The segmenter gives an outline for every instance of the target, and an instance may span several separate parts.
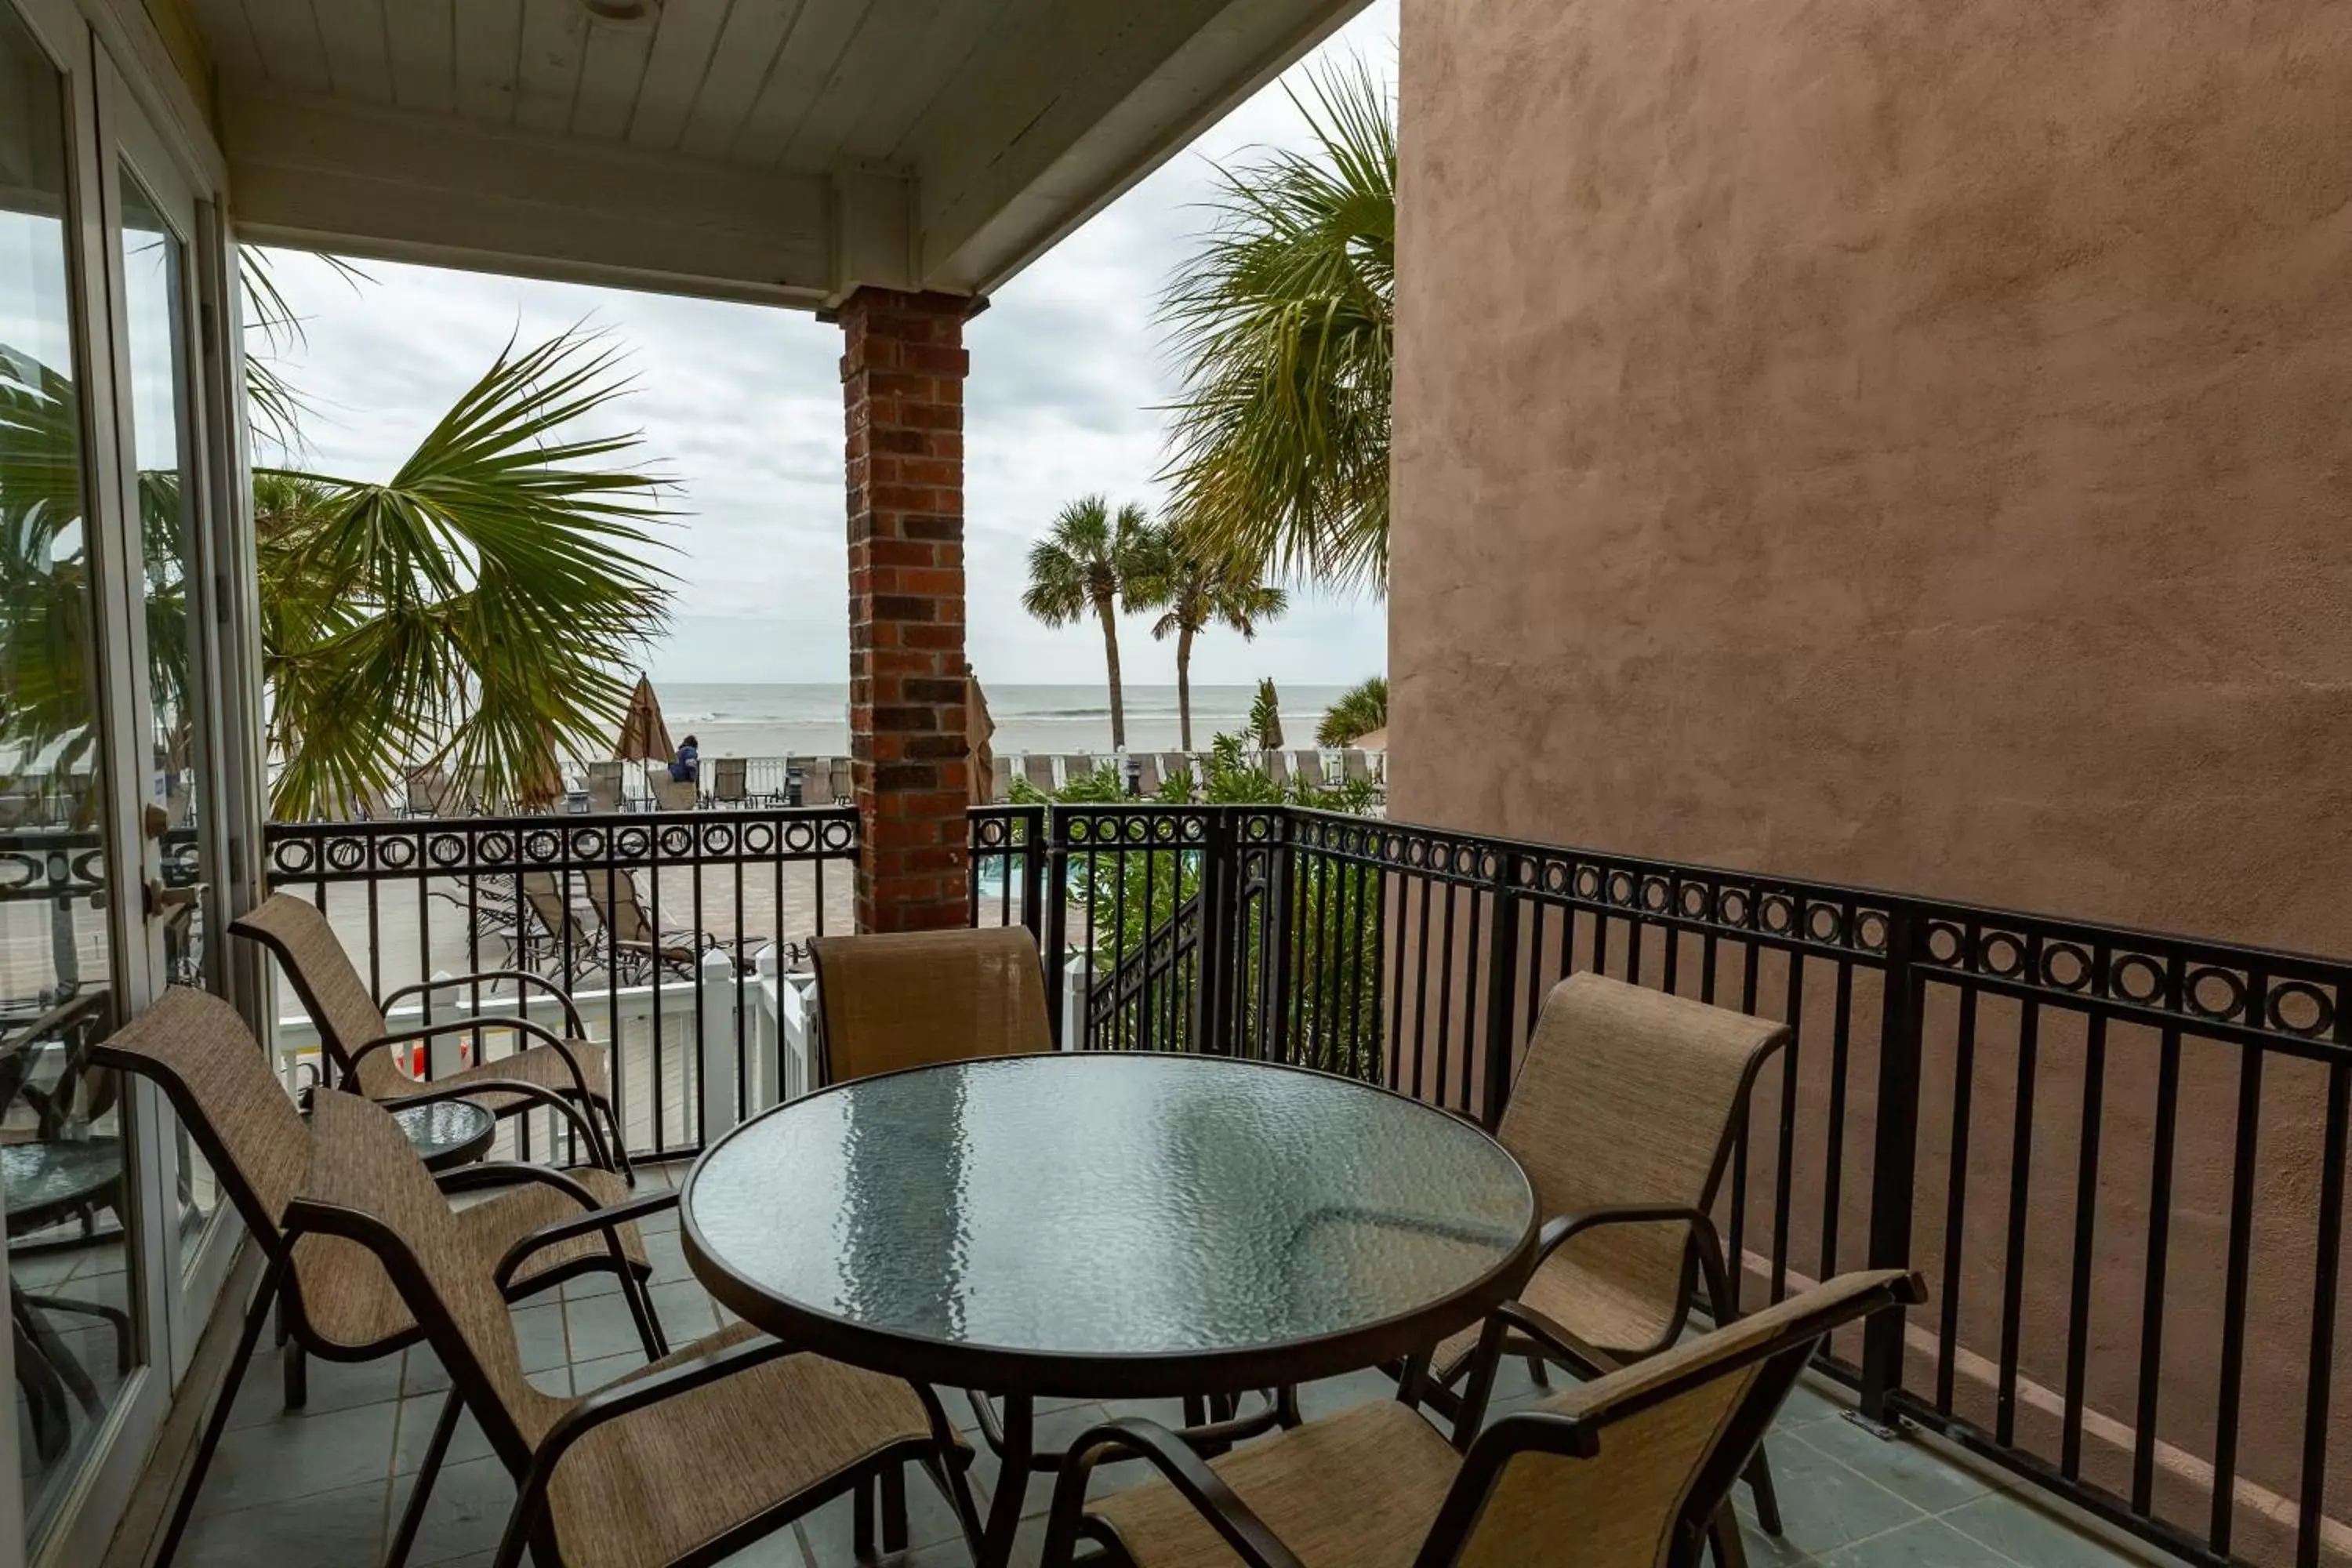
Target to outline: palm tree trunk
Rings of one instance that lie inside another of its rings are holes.
[[[1096,605],[1106,640],[1108,679],[1113,747],[1115,751],[1124,751],[1126,744],[1124,723],[1122,681],[1117,635],[1115,605],[1110,596],[1102,595],[1096,598]]]
[[[1193,746],[1191,724],[1189,685],[1189,661],[1193,633],[1190,626],[1180,629],[1176,657],[1177,681],[1179,692],[1181,745],[1182,752],[1190,753]]]

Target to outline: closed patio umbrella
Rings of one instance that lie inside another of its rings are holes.
[[[649,679],[641,675],[630,700],[614,752],[615,760],[669,763],[676,752]]]
[[[993,798],[992,780],[993,760],[992,742],[995,727],[977,677],[967,673],[965,729],[969,758],[969,790],[972,805],[988,805]]]

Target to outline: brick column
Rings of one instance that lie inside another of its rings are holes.
[[[966,923],[968,764],[966,752],[961,387],[969,363],[960,338],[968,299],[867,288],[852,295],[839,311],[845,346],[841,366],[845,404],[853,779],[864,841],[856,884],[857,929],[870,932],[932,929]]]

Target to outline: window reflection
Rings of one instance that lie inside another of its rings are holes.
[[[120,1080],[89,1066],[89,1048],[112,1026],[107,920],[90,558],[81,489],[80,410],[72,374],[62,79],[10,8],[0,4],[0,1197],[5,1199],[18,1445],[28,1532],[37,1542],[89,1455],[132,1367],[138,1348]]]

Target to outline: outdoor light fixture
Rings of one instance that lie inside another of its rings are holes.
[[[1127,793],[1130,797],[1139,797],[1141,793],[1141,771],[1139,759],[1131,755],[1125,760],[1125,772]]]
[[[803,768],[795,766],[787,769],[787,802],[791,807],[801,807],[803,803],[804,772]]]

